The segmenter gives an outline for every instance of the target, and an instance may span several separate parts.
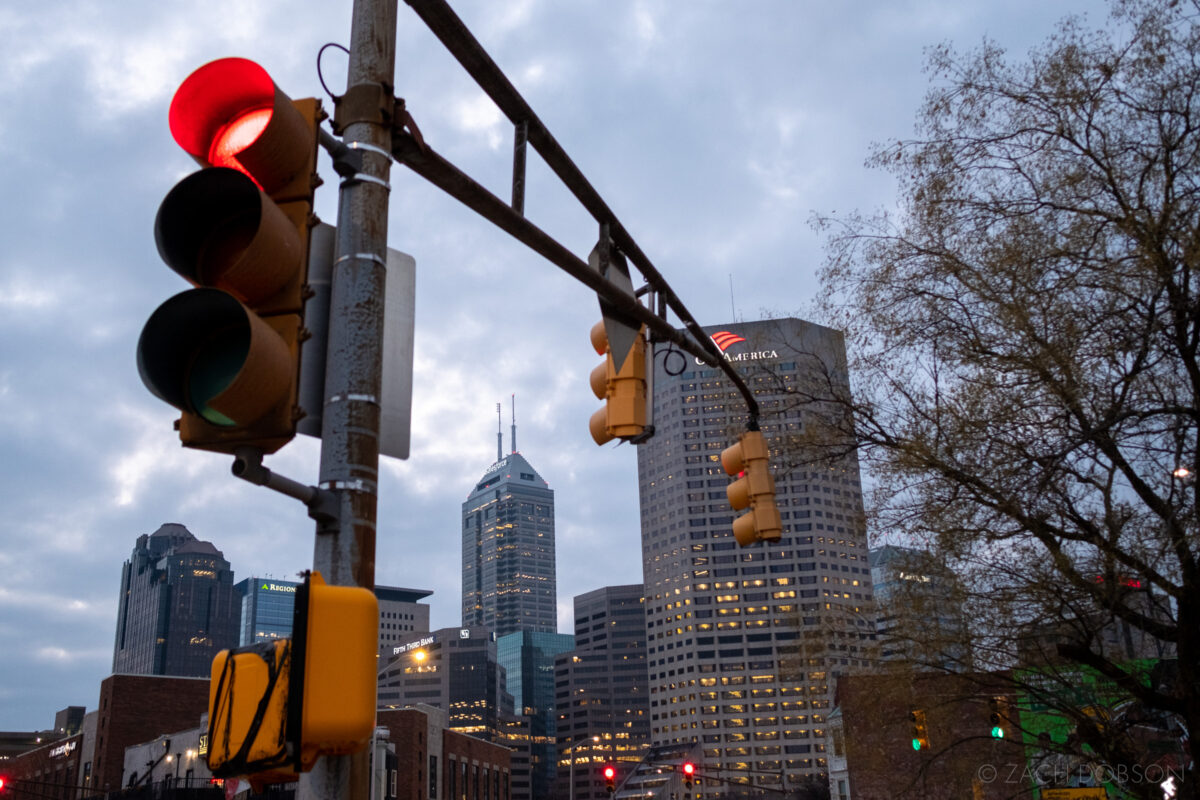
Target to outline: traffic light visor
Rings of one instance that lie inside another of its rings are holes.
[[[173,137],[182,148],[202,165],[231,167],[247,173],[266,191],[271,192],[288,183],[308,162],[304,144],[312,138],[304,133],[307,127],[305,121],[263,68],[255,62],[241,58],[226,58],[211,62],[194,71],[180,86],[173,97],[169,112],[169,124]]]
[[[143,382],[152,393],[179,410],[195,414],[217,426],[248,425],[282,402],[290,388],[290,352],[287,344],[273,328],[230,295],[215,289],[192,289],[168,299],[153,313],[143,330],[138,345],[138,369]]]
[[[212,168],[193,173],[174,187],[161,204],[155,222],[155,238],[161,258],[176,272],[193,284],[224,289],[248,304],[258,304],[286,287],[303,268],[304,246],[294,222],[242,172],[226,168]]]

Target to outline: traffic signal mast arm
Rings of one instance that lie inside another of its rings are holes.
[[[489,55],[444,0],[406,0],[411,7],[534,148],[601,227],[606,225],[617,248],[632,261],[663,304],[676,314],[691,337],[685,335],[630,296],[614,288],[585,263],[512,208],[433,151],[416,133],[398,132],[393,138],[393,157],[540,254],[591,289],[620,312],[648,327],[660,341],[668,341],[713,367],[721,369],[739,391],[746,402],[751,428],[757,425],[759,409],[753,393],[700,326],[614,214]],[[523,164],[523,156],[513,160]]]

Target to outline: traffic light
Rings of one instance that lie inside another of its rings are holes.
[[[912,737],[911,741],[912,747],[915,751],[927,750],[930,746],[927,729],[925,711],[918,709],[909,712],[909,718],[911,725],[911,733]]]
[[[681,766],[681,770],[683,777],[684,786],[686,790],[690,791],[692,787],[695,770],[695,765],[691,762],[684,762]]]
[[[210,686],[208,766],[213,775],[221,778],[246,776],[257,785],[291,781],[312,767],[318,756],[353,753],[366,747],[374,730],[378,620],[378,605],[374,594],[365,588],[327,585],[319,572],[312,572],[296,590],[292,637],[220,652],[213,661]]]
[[[176,185],[160,205],[154,226],[158,251],[168,266],[196,287],[168,299],[151,315],[140,336],[137,355],[139,374],[151,393],[183,412],[177,426],[184,446],[230,453],[240,446],[254,446],[269,454],[295,436],[300,343],[306,334],[303,327],[309,234],[316,221],[312,213],[319,120],[323,116],[317,99],[289,100],[260,65],[246,59],[224,58],[200,67],[181,84],[170,105],[169,125],[176,142],[204,167]]]
[[[606,765],[603,770],[607,791],[610,796],[614,794],[616,786],[616,768],[612,765]]]
[[[746,546],[760,540],[779,540],[782,532],[781,518],[775,502],[775,486],[769,467],[767,447],[762,432],[755,430],[743,433],[738,443],[726,448],[721,455],[722,466],[729,476],[741,476],[727,487],[727,495],[732,509],[739,510],[750,507],[750,511],[737,518],[733,524],[733,532],[738,545]]]
[[[590,339],[597,353],[606,359],[591,372],[590,385],[596,397],[606,401],[606,405],[594,413],[590,420],[589,429],[595,442],[600,446],[616,438],[628,440],[645,433],[647,416],[646,343],[644,327],[639,330],[628,353],[617,370],[603,319],[591,328]]]
[[[1008,699],[1003,696],[993,696],[988,699],[990,734],[993,739],[1005,739],[1007,734],[1006,727],[1009,722],[1009,712]]]

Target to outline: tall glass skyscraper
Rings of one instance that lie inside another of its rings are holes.
[[[212,659],[221,649],[237,647],[240,600],[233,587],[233,571],[221,552],[210,542],[199,540],[182,525],[168,522],[151,534],[139,536],[130,559],[123,565],[113,665],[113,673],[206,677],[210,674]]]
[[[837,331],[794,319],[713,326],[705,329],[754,390],[761,409],[760,424],[768,443],[784,530],[781,540],[739,548],[730,531],[736,513],[729,508],[720,454],[747,428],[747,408],[739,393],[720,371],[675,354],[656,360],[654,399],[655,436],[638,448],[638,457],[652,736],[654,746],[701,744],[700,772],[745,785],[790,789],[806,774],[826,772],[824,730],[837,674],[867,663],[867,641],[874,632],[870,609],[872,592],[857,459],[852,455],[819,464],[796,458],[804,434],[834,410],[811,401],[810,396],[848,388],[843,338]],[[701,781],[697,794],[711,797],[727,792],[729,786]]]
[[[462,506],[462,623],[464,627],[485,626],[499,636],[519,631],[557,632],[557,605],[555,559],[554,493],[524,457],[515,450],[515,424],[512,454],[503,457],[498,444],[498,458],[477,483]]]
[[[574,635],[529,630],[511,633],[497,638],[497,663],[505,669],[506,680],[505,689],[512,695],[516,712],[529,718],[530,783],[530,798],[552,798],[556,771],[556,752],[557,718],[555,706],[555,660],[558,655],[575,647]]]

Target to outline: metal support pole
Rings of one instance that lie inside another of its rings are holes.
[[[363,150],[361,173],[342,179],[339,196],[337,246],[332,276],[319,488],[332,494],[335,511],[331,519],[317,521],[313,566],[329,583],[374,588],[382,349],[391,139],[391,120],[365,111],[359,102],[341,131],[346,145]],[[397,0],[354,0],[346,97],[361,97],[365,89],[384,99],[393,97],[397,11]],[[298,800],[367,800],[370,791],[369,753],[323,757],[299,781]]]

